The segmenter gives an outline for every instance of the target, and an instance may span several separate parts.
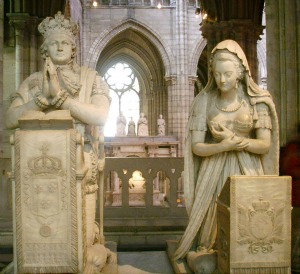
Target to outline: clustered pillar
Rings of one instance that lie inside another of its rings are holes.
[[[212,50],[217,44],[223,40],[229,39],[233,39],[241,46],[245,53],[248,61],[252,76],[255,82],[258,82],[258,70],[257,47],[257,42],[263,30],[263,26],[254,23],[250,20],[244,19],[240,20],[234,19],[233,20],[217,22],[213,23],[207,22],[203,20],[201,28],[202,33],[203,37],[207,39],[207,46],[208,54],[210,54]]]

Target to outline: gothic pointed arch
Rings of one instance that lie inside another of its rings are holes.
[[[94,66],[100,75],[104,75],[107,71],[118,63],[127,64],[136,76],[138,80],[140,90],[139,93],[139,106],[140,112],[144,112],[148,120],[149,128],[149,135],[156,135],[156,125],[157,117],[161,114],[167,118],[167,105],[168,97],[167,88],[165,82],[165,77],[171,74],[175,63],[174,58],[168,46],[164,43],[163,39],[151,30],[131,19],[114,28],[94,41],[92,48],[89,53],[88,62],[90,62],[89,66]],[[119,112],[123,111],[119,106]],[[130,116],[126,118],[130,121]]]
[[[194,75],[197,74],[197,69],[198,61],[201,55],[207,44],[206,40],[203,37],[199,36],[199,41],[198,39],[194,46],[189,57],[190,61],[189,63],[190,63],[189,69],[190,69],[189,73],[190,75]]]
[[[128,19],[123,21],[117,25],[103,31],[92,44],[86,59],[86,64],[90,67],[95,68],[100,55],[102,51],[112,39],[120,33],[128,29],[131,29],[147,37],[152,44],[156,47],[160,55],[164,65],[165,69],[166,76],[170,76],[173,72],[172,68],[175,68],[175,59],[172,53],[171,49],[160,35],[155,31],[148,26],[142,23],[132,19]]]

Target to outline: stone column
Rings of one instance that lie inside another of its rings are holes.
[[[156,130],[155,125],[155,120],[156,114],[159,108],[159,103],[156,102],[159,102],[159,96],[156,89],[155,93],[154,91],[149,92],[151,93],[149,94],[147,94],[146,99],[147,97],[148,113],[150,115],[147,115],[148,125],[148,129],[150,137],[151,136],[155,135]]]
[[[39,34],[36,38],[37,44],[37,50],[38,48],[36,59],[37,57],[37,71],[42,71],[44,66],[44,61],[41,54],[39,50],[40,46],[42,45],[44,40],[42,35]]]
[[[16,66],[15,85],[15,89],[17,90],[22,82],[24,77],[23,73],[24,47],[24,32],[26,27],[26,23],[29,17],[30,16],[26,13],[9,13],[8,16],[10,20],[10,24],[14,27],[15,31],[15,54]]]
[[[37,71],[37,58],[39,54],[39,52],[37,49],[38,45],[37,44],[37,26],[39,22],[37,17],[30,17],[28,21],[29,27],[30,36],[30,40],[29,47],[30,47],[29,69],[30,74],[31,74]]]
[[[282,1],[284,0],[276,1],[267,0],[265,7],[266,14],[267,56],[267,63],[268,79],[267,77],[268,88],[273,96],[278,115],[280,127],[280,143],[282,147],[295,136],[297,131],[297,125],[300,121],[299,101],[300,99],[300,46],[299,42],[300,34],[300,27],[299,23],[300,17],[300,4],[298,0]]]
[[[161,113],[163,115],[166,120],[168,116],[167,103],[167,91],[166,87],[159,84],[153,88],[153,91],[151,88],[151,93],[147,96],[148,104],[148,116],[149,132],[150,136],[157,135],[157,119]],[[167,77],[168,79],[171,77]]]
[[[176,32],[175,36],[176,50],[177,48],[176,55],[176,84],[168,87],[169,109],[168,127],[169,131],[169,135],[173,135],[177,137],[179,141],[179,147],[178,156],[183,156],[183,150],[185,134],[185,130],[188,118],[188,114],[191,100],[191,95],[189,90],[188,71],[188,24],[187,1],[183,0],[178,0],[176,3]],[[171,80],[173,85],[175,78],[172,76],[165,80]],[[192,95],[193,98],[193,92]]]
[[[254,23],[250,20],[244,19],[239,20],[234,18],[233,20],[210,23],[204,20],[202,23],[201,29],[203,37],[207,39],[207,46],[208,54],[210,54],[212,50],[220,41],[228,39],[232,39],[236,41],[241,46],[245,53],[248,61],[253,79],[258,83],[258,71],[257,48],[257,41],[259,40],[259,36],[262,34],[263,28],[262,26]]]
[[[173,100],[174,100],[172,96],[175,94],[176,85],[177,81],[177,77],[174,75],[170,76],[166,76],[165,78],[165,82],[167,86],[168,94],[168,113],[169,113],[167,122],[169,126],[169,135],[174,135],[174,127],[173,104]]]
[[[1,116],[0,121],[0,158],[2,158],[3,154],[3,108],[3,52],[4,32],[4,1],[1,1],[0,4],[0,112]]]
[[[90,28],[91,24],[91,17],[92,19],[91,12],[91,8],[90,3],[89,5],[87,0],[85,5],[83,5],[83,9],[82,14],[83,14],[83,18],[82,18],[84,23],[83,25],[82,34],[81,39],[82,37],[81,50],[81,60],[80,60],[82,65],[86,65],[85,62],[87,59],[89,49],[89,45],[93,44],[92,43],[91,38],[91,32]]]

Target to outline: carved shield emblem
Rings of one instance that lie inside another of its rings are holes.
[[[30,194],[30,202],[31,200],[30,206],[31,212],[35,215],[46,218],[59,214],[60,208],[60,189],[59,182],[58,178],[53,178],[49,179],[43,178],[36,178],[32,181]]]
[[[257,239],[262,240],[272,234],[274,228],[273,225],[272,219],[272,215],[265,211],[263,212],[257,212],[255,211],[250,214],[250,221],[249,219],[250,225],[250,230],[252,235]]]

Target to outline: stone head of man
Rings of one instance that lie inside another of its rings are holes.
[[[44,59],[50,58],[55,65],[66,65],[75,58],[76,52],[76,47],[75,38],[78,32],[78,25],[70,19],[65,19],[63,14],[59,11],[54,18],[50,17],[45,18],[41,23],[38,28],[40,32],[44,37],[44,42],[41,47],[41,54]]]

